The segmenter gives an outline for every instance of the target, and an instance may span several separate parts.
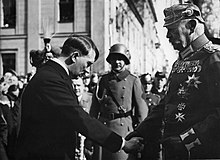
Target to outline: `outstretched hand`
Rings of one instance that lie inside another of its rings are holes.
[[[129,140],[127,141],[126,139],[124,147],[122,149],[127,153],[132,153],[141,152],[139,151],[143,150],[144,147],[143,142],[144,139],[141,137],[134,137]]]

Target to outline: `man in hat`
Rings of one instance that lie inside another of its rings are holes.
[[[93,94],[93,99],[90,111],[90,115],[98,119],[109,128],[117,133],[123,137],[125,137],[129,132],[133,131],[133,126],[132,117],[134,114],[140,123],[146,116],[148,112],[148,108],[144,98],[144,92],[141,85],[140,79],[132,74],[131,75],[130,71],[125,67],[130,64],[130,54],[126,46],[118,43],[111,46],[109,55],[106,60],[111,66],[111,72],[103,75],[97,85],[96,91]],[[104,160],[127,160],[128,156],[124,151],[112,153],[104,149],[103,148],[102,155],[99,159]]]
[[[64,42],[60,56],[47,61],[44,65],[41,66],[38,71],[26,87],[22,95],[21,106],[22,106],[21,121],[21,125],[18,137],[16,150],[16,159],[21,160],[75,160],[75,153],[74,153],[76,141],[75,139],[76,135],[75,133],[78,132],[104,147],[110,151],[115,152],[122,150],[128,152],[141,148],[141,138],[135,138],[129,141],[124,141],[123,138],[116,133],[110,130],[96,119],[90,117],[88,113],[84,111],[80,105],[76,95],[73,89],[70,74],[77,76],[83,74],[88,71],[88,67],[96,61],[99,55],[99,53],[95,45],[91,39],[85,36],[73,35]]]
[[[157,71],[155,75],[155,77],[152,89],[152,93],[156,94],[160,96],[160,99],[163,99],[165,95],[166,91],[167,87],[166,89],[166,85],[167,79],[165,73],[158,71]]]
[[[127,140],[133,136],[139,136],[144,137],[145,140],[151,142],[159,137],[158,131],[163,125],[164,126],[162,142],[164,149],[163,151],[165,160],[208,159],[220,159],[220,154],[219,150],[220,146],[220,87],[220,53],[207,38],[204,33],[204,22],[201,16],[201,13],[197,6],[190,4],[178,4],[165,9],[164,11],[165,17],[165,22],[164,26],[168,29],[167,37],[174,48],[179,51],[179,57],[174,64],[170,75],[168,79],[168,91],[164,98],[161,102],[138,127],[134,132],[127,137]]]
[[[158,94],[152,93],[152,89],[154,80],[151,75],[150,73],[146,73],[146,74],[141,75],[140,79],[142,84],[144,88],[146,99],[147,104],[149,109],[149,112],[156,106],[158,105],[161,98],[160,97]]]
[[[146,74],[141,75],[141,82],[144,87],[144,88],[146,99],[147,104],[149,109],[149,114],[153,109],[154,107],[158,107],[157,106],[161,100],[160,95],[156,94],[152,92],[152,88],[154,83],[154,80],[150,73],[146,73]],[[148,159],[160,159],[161,155],[161,146],[158,139],[158,142],[150,143],[147,141],[145,141],[144,146],[144,148],[141,153],[141,157],[143,160]],[[160,93],[162,92],[157,92]]]

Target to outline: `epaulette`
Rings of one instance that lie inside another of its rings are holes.
[[[130,75],[136,78],[140,77],[137,75],[139,74],[132,73],[130,73]]]
[[[214,45],[213,44],[211,41],[209,42],[203,46],[204,50],[210,52],[208,53],[213,53],[217,51],[219,51],[218,47]]]

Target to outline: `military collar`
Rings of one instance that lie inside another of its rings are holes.
[[[130,73],[127,69],[119,73],[115,73],[117,72],[112,71],[112,75],[113,74],[120,80],[122,80],[126,78]]]
[[[192,55],[190,54],[199,50],[206,44],[209,42],[208,38],[204,35],[206,34],[203,34],[200,36],[192,42],[191,43],[191,44],[182,51],[179,53],[180,59],[184,59],[190,55]]]

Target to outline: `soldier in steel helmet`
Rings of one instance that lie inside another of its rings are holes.
[[[106,60],[111,66],[111,71],[101,77],[97,85],[96,91],[93,95],[93,99],[90,111],[90,113],[93,117],[97,118],[104,124],[109,128],[117,133],[123,137],[125,137],[129,132],[133,131],[132,115],[137,116],[139,123],[147,116],[148,112],[148,108],[144,98],[144,92],[139,78],[131,73],[126,67],[126,66],[130,64],[130,58],[131,58],[128,48],[123,44],[115,44],[111,46],[109,54]],[[99,159],[106,160],[127,160],[129,155],[122,151],[115,153],[111,153],[103,148],[102,153],[102,157],[99,157]]]
[[[172,70],[168,80],[168,89],[164,99],[161,102],[138,127],[134,132],[126,137],[128,139],[134,136],[138,136],[142,137],[149,142],[159,137],[156,133],[163,125],[163,137],[161,141],[163,145],[163,155],[166,160],[207,159],[220,159],[220,154],[219,150],[220,146],[220,86],[220,51],[213,46],[204,33],[205,26],[199,8],[193,4],[182,4],[174,5],[164,10],[165,18],[165,23],[164,25],[167,29],[167,37],[174,48],[174,49],[179,51],[179,58],[174,62]]]

